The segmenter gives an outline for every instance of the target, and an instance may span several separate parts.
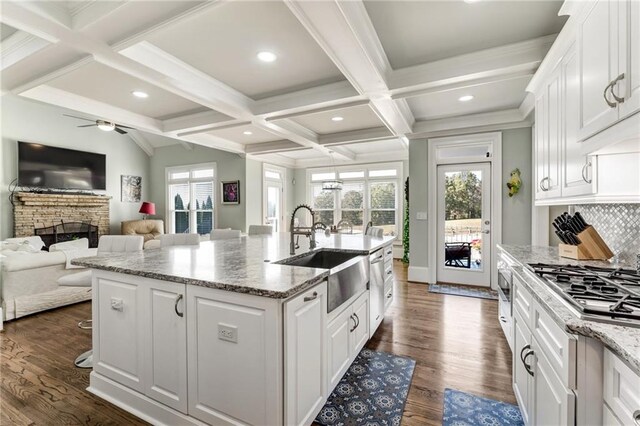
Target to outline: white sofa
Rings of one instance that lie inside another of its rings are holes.
[[[0,300],[2,308],[2,321],[10,320],[34,313],[91,299],[91,289],[86,287],[79,287],[59,286],[57,280],[61,277],[68,274],[77,273],[78,269],[67,269],[67,254],[62,251],[55,251],[47,252],[41,251],[36,239],[32,248],[33,252],[23,252],[12,250],[17,239],[13,239],[4,245],[4,250],[0,250]],[[85,255],[92,255],[94,250],[89,249]]]

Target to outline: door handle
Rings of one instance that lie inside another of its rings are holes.
[[[370,263],[372,264],[379,263],[383,258],[383,256],[381,255],[372,260],[371,261]]]
[[[179,294],[176,299],[175,301],[174,308],[175,312],[179,317],[183,317],[184,316],[184,312],[182,312],[178,311],[178,306],[179,302],[183,299],[183,295],[181,294]]]
[[[312,301],[313,300],[317,298],[318,294],[317,292],[312,292],[314,293],[310,296],[308,296],[304,297],[303,301],[306,302]]]
[[[588,179],[586,172],[588,167],[591,167],[591,161],[585,163],[582,169],[582,177],[585,182],[590,184],[591,182],[592,184],[592,179]]]
[[[533,378],[534,375],[534,373],[531,369],[531,367],[530,365],[526,363],[526,359],[531,355],[534,355],[534,352],[531,348],[524,356],[522,359],[525,369],[529,375],[530,374]]]
[[[355,313],[353,314],[357,322],[355,328],[358,328],[360,323],[359,317],[358,317],[357,313]]]
[[[612,89],[613,82],[612,80],[605,88],[603,94],[605,101],[611,108],[614,108],[618,105],[616,103],[609,101],[608,97],[607,96],[607,89],[608,91],[611,87]]]
[[[633,413],[633,417],[634,423],[638,426],[640,426],[640,409],[638,410],[637,410]]]
[[[625,99],[624,97],[620,97],[615,94],[614,88],[617,84],[620,81],[624,79],[625,75],[626,74],[622,73],[614,80],[610,86],[610,91],[614,98],[618,103],[624,103]]]
[[[540,189],[545,192],[549,190],[549,186],[546,187],[542,184],[546,181],[548,181],[551,179],[548,177],[546,177],[542,179],[539,184]]]
[[[523,363],[524,362],[523,358],[523,354],[526,350],[530,349],[530,345],[528,344],[521,349],[520,355],[520,359]]]
[[[352,327],[350,330],[350,332],[353,332],[357,327],[356,318],[355,320],[353,313],[351,316],[350,314],[350,318],[354,323],[353,329]]]

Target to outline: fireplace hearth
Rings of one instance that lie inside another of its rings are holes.
[[[62,222],[59,224],[41,228],[34,229],[34,235],[40,236],[44,243],[47,251],[50,245],[62,242],[85,238],[89,239],[89,248],[95,248],[98,244],[98,227],[89,223],[79,222]]]

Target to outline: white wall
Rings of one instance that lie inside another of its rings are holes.
[[[1,99],[1,122],[2,146],[0,152],[0,240],[13,236],[13,214],[12,207],[8,200],[8,187],[12,180],[17,178],[17,141],[35,142],[54,146],[106,154],[106,193],[113,197],[110,204],[111,233],[120,233],[120,221],[141,218],[138,212],[140,203],[126,203],[120,201],[120,175],[125,174],[142,176],[142,199],[147,200],[149,196],[149,157],[126,135],[121,135],[115,132],[103,132],[96,128],[81,128],[75,127],[85,122],[62,116],[63,113],[78,115],[78,113],[50,105],[28,100],[11,94],[5,94]]]

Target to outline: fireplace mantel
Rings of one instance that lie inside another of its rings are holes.
[[[81,222],[90,223],[97,226],[99,235],[109,234],[109,227],[110,223],[109,216],[110,196],[83,194],[59,193],[18,192],[14,194],[14,233],[16,237],[30,236],[34,234],[34,229],[56,225],[62,221],[69,222]]]

